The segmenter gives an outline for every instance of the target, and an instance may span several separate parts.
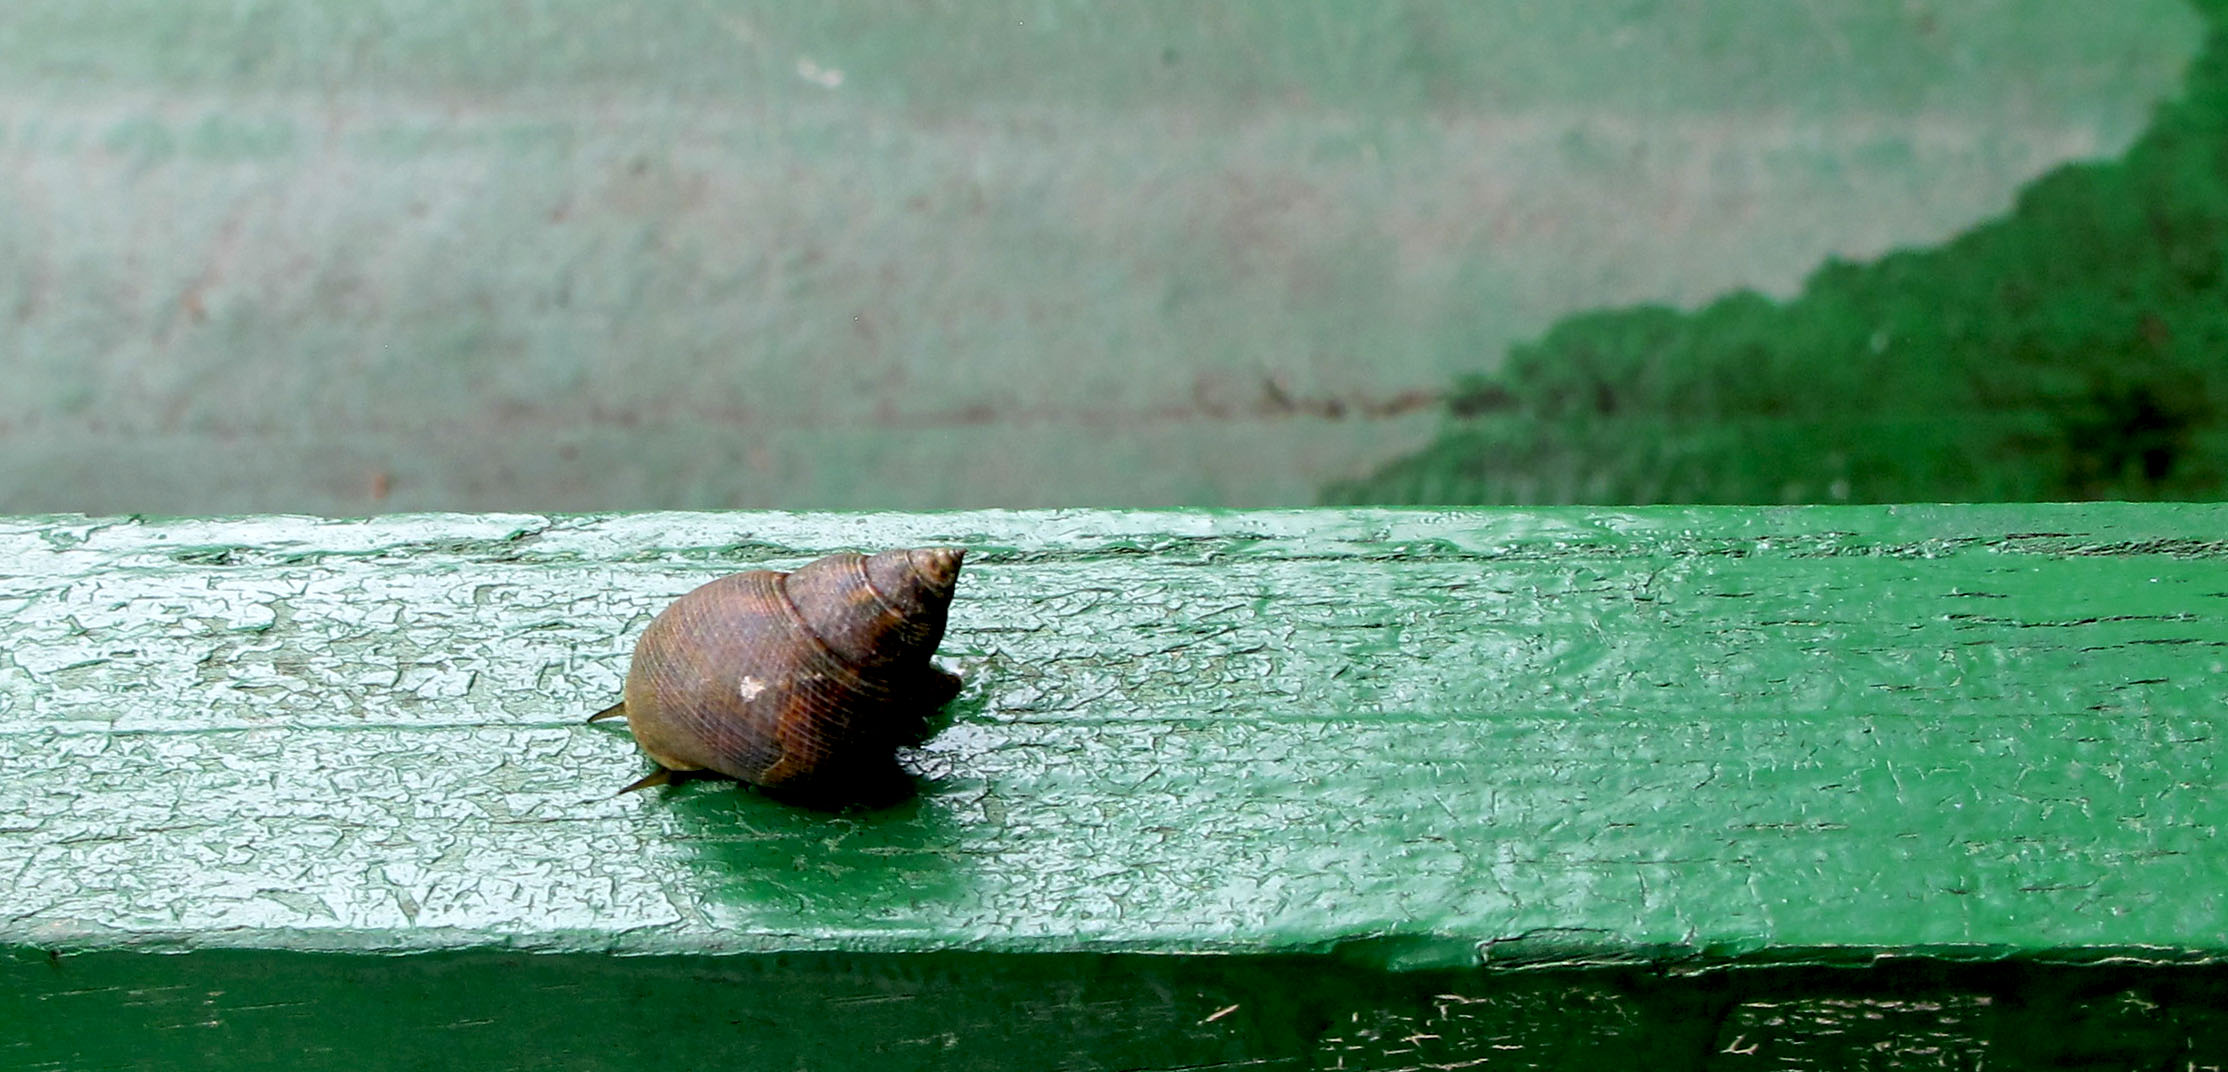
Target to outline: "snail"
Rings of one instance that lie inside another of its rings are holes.
[[[958,695],[961,680],[929,662],[943,635],[963,552],[955,547],[830,554],[788,573],[761,570],[722,576],[678,598],[652,621],[634,649],[621,701],[588,719],[625,718],[640,748],[659,768],[620,793],[706,775],[727,776],[803,802],[830,805],[876,801],[909,785],[895,759],[896,748],[926,739],[930,714]]]

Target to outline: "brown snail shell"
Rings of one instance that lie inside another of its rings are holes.
[[[590,718],[626,717],[637,743],[660,768],[621,792],[710,772],[823,804],[886,796],[899,772],[894,751],[926,736],[929,715],[959,693],[960,680],[929,662],[943,635],[963,551],[954,547],[827,555],[790,573],[755,571],[720,577],[680,597],[653,620],[634,650],[621,702]]]

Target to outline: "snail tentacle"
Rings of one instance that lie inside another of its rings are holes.
[[[673,784],[677,781],[673,770],[660,766],[650,774],[639,779],[614,793],[613,797],[622,796],[642,789]]]

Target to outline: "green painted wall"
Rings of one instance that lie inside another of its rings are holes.
[[[2138,143],[2113,162],[2062,167],[2026,188],[2009,217],[1971,229],[1951,241],[1867,261],[1830,260],[1789,300],[1741,292],[1689,313],[1658,305],[1574,315],[1459,385],[1448,398],[1449,422],[1430,446],[1327,491],[1329,501],[1402,503],[1919,501],[1924,500],[2218,499],[2228,494],[2228,4],[2205,0],[2209,37],[2180,98],[2161,108]]]
[[[579,0],[279,4],[94,0],[0,8],[0,512],[468,509],[1301,503],[1431,441],[1449,385],[1576,312],[1643,302],[1695,306],[1742,287],[1789,298],[1819,262],[1942,242],[2008,210],[2022,186],[2064,163],[2119,155],[2180,83],[2203,27],[2181,0],[2117,0],[2108,11],[2050,0],[1564,2],[1110,5],[1082,2],[617,5]]]

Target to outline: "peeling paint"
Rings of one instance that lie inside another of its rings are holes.
[[[1319,950],[1380,969],[1806,958],[1838,964],[1896,950],[1952,958],[2199,960],[2220,955],[2217,834],[2228,808],[2212,790],[2224,733],[2228,506],[2060,506],[876,515],[671,514],[568,517],[395,516],[368,521],[0,519],[0,606],[16,607],[0,672],[0,860],[11,860],[0,942],[44,948],[514,949],[718,953],[775,950]],[[947,730],[905,758],[924,779],[920,798],[885,812],[820,817],[720,784],[608,798],[639,761],[625,737],[580,722],[619,690],[631,641],[659,606],[717,573],[796,564],[835,549],[936,543],[972,550],[944,654],[969,672]]]

